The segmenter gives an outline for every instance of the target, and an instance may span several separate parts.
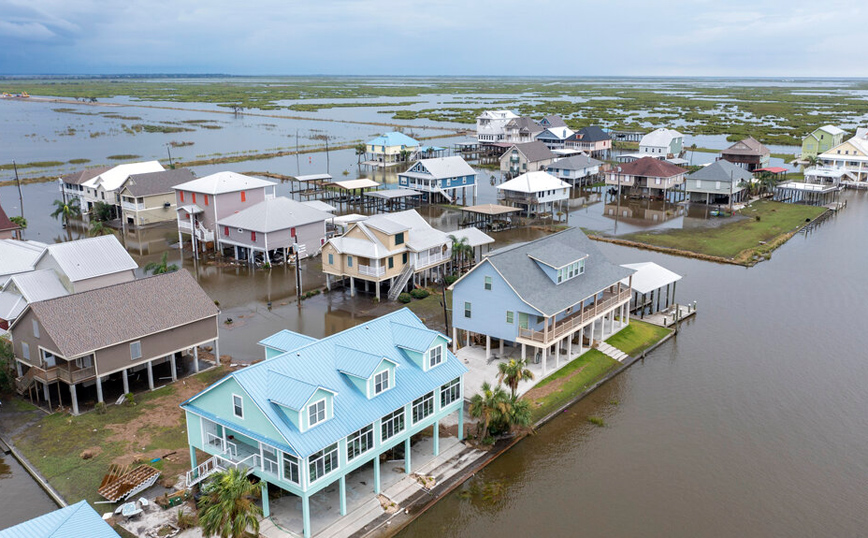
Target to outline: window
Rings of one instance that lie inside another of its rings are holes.
[[[326,417],[326,403],[325,398],[312,404],[308,407],[309,417],[309,427],[313,427],[320,422],[324,421]]]
[[[460,391],[461,385],[460,378],[457,378],[452,381],[441,386],[440,390],[441,408],[445,407],[450,404],[456,401],[460,398]]]
[[[184,193],[183,191],[179,191],[180,201],[183,202],[185,201]]]
[[[464,305],[464,314],[465,318],[471,318],[472,310],[471,308],[472,306],[470,302],[465,302]]]
[[[404,243],[404,234],[405,233],[401,232],[395,235],[395,243],[396,245],[400,245]]]
[[[130,344],[130,348],[131,360],[136,360],[142,358],[141,343],[142,342],[138,341]]]
[[[93,365],[93,355],[87,355],[89,356],[82,357],[75,359],[76,366],[82,369],[87,368],[91,368]]]
[[[41,349],[42,357],[42,366],[44,369],[49,368],[56,366],[56,358],[54,354],[43,349]]]
[[[413,401],[412,408],[412,413],[413,423],[415,424],[433,414],[434,410],[434,393],[433,391]]]
[[[246,192],[244,191],[240,191],[240,198],[241,202],[246,202]]]
[[[192,203],[195,204],[196,202],[196,194],[194,191],[192,194]]]
[[[243,400],[241,396],[232,394],[233,406],[233,412],[234,416],[239,418],[243,418]]]
[[[428,364],[429,368],[434,367],[440,364],[443,360],[442,355],[442,346],[438,345],[428,351]]]
[[[489,276],[485,276],[484,279],[484,289],[490,291],[492,288],[492,278]]]
[[[506,311],[506,323],[511,324],[515,323],[514,322],[514,312],[510,311]]]
[[[296,484],[300,484],[299,467],[299,460],[294,456],[284,453],[283,456],[283,479]]]
[[[374,394],[376,395],[381,393],[389,388],[390,384],[389,370],[388,369],[375,375],[374,380]]]
[[[309,457],[309,474],[311,483],[333,471],[338,468],[338,445],[336,443],[314,454]]]
[[[408,255],[406,252],[402,254],[402,262],[405,266],[407,264],[408,260]]]
[[[206,194],[204,194],[203,197],[204,205],[207,206],[209,205],[209,196]]]
[[[229,236],[230,232],[229,233],[229,228],[228,226],[224,226],[224,236]]]
[[[381,440],[384,441],[403,431],[404,427],[405,414],[403,407],[381,418]]]
[[[370,424],[351,434],[347,438],[347,461],[349,461],[373,448],[374,444],[373,435],[373,424]]]
[[[348,267],[353,267],[353,257],[351,256],[347,256],[347,263]]]
[[[329,253],[328,256],[328,263],[329,265],[333,265],[334,263],[334,258],[333,253]]]
[[[33,336],[36,338],[40,338],[40,331],[38,322],[35,318],[32,321],[32,328]]]
[[[394,257],[389,257],[388,260],[388,269],[392,269],[394,266]]]
[[[29,361],[30,359],[30,351],[29,346],[26,342],[22,342],[21,344],[21,348],[22,356],[25,360]]]

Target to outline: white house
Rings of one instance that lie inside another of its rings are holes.
[[[520,208],[529,216],[533,214],[539,215],[546,212],[555,213],[555,204],[562,205],[569,197],[570,185],[546,172],[535,171],[523,174],[498,186],[498,201],[505,205]]]
[[[144,174],[163,171],[163,166],[157,161],[149,161],[147,162],[131,163],[119,165],[101,173],[81,184],[82,189],[80,192],[82,212],[90,211],[96,202],[102,202],[119,208],[121,202],[119,193],[131,175]]]
[[[639,146],[639,152],[643,156],[653,156],[657,158],[667,159],[680,156],[683,150],[683,135],[675,130],[664,128],[658,128],[642,137]]]
[[[520,117],[509,110],[497,110],[495,111],[486,111],[477,117],[477,138],[480,144],[492,144],[506,141],[506,126],[511,121]]]

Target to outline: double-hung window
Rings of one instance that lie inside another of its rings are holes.
[[[381,418],[381,440],[384,441],[403,431],[405,424],[405,416],[404,409],[403,407]]]
[[[433,391],[413,401],[412,408],[412,416],[414,425],[434,413],[434,393]]]
[[[471,318],[472,314],[472,306],[470,302],[465,302],[464,305],[464,317],[467,318]]]
[[[312,427],[320,422],[324,421],[326,417],[326,402],[324,398],[308,406],[309,420],[309,427]]]
[[[233,405],[233,412],[235,417],[239,418],[243,418],[243,400],[241,396],[237,395],[232,395]]]
[[[141,341],[137,341],[130,344],[130,350],[131,360],[136,360],[142,357],[141,345]]]
[[[484,289],[490,291],[492,288],[492,278],[489,276],[485,276],[484,279]]]
[[[441,408],[442,408],[456,401],[460,398],[460,378],[457,378],[452,381],[441,386],[440,390]]]
[[[439,365],[442,361],[442,346],[439,345],[428,350],[428,367],[430,368]]]
[[[300,472],[299,461],[297,457],[284,453],[283,454],[283,479],[296,484],[300,484]]]
[[[387,369],[375,375],[374,380],[374,394],[377,395],[387,390],[390,386],[390,381],[389,370]]]
[[[336,443],[314,454],[309,457],[309,474],[311,483],[326,475],[332,471],[338,468],[338,444]]]
[[[347,438],[347,461],[350,461],[374,447],[373,430],[373,424],[366,426],[351,434]]]

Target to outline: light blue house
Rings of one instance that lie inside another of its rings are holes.
[[[85,501],[81,501],[0,531],[0,538],[112,538],[120,538],[119,534]]]
[[[400,132],[390,132],[370,140],[367,144],[367,152],[371,153],[373,160],[384,166],[407,160],[402,152],[410,152],[409,158],[419,150],[420,143],[414,139]]]
[[[229,375],[181,405],[185,412],[192,467],[187,484],[196,484],[217,470],[236,466],[261,479],[264,516],[269,517],[268,484],[300,497],[305,538],[311,536],[310,498],[328,486],[339,483],[340,515],[346,515],[346,476],[354,471],[373,466],[372,495],[380,493],[380,454],[403,444],[405,473],[411,473],[411,437],[431,428],[434,455],[439,452],[439,423],[446,415],[457,414],[460,438],[463,431],[463,376],[468,369],[448,351],[448,338],[428,328],[406,308],[317,341],[285,330],[263,341],[268,359]],[[197,465],[196,449],[213,456]]]
[[[415,163],[405,172],[398,174],[398,184],[402,187],[423,192],[426,199],[429,203],[438,203],[442,201],[453,203],[457,198],[460,191],[466,204],[468,188],[472,193],[473,204],[476,203],[477,188],[476,183],[476,173],[462,157],[458,156],[445,157],[421,160]]]
[[[491,337],[510,344],[521,345],[522,357],[526,358],[528,346],[535,352],[534,357],[542,362],[543,376],[548,372],[548,358],[553,354],[553,367],[560,368],[560,355],[574,356],[573,345],[577,345],[579,355],[592,345],[594,340],[601,340],[628,324],[631,293],[630,277],[634,271],[614,264],[605,257],[579,228],[570,229],[532,241],[509,246],[490,253],[468,273],[452,284],[453,342],[457,342],[459,330],[465,331],[468,343],[472,333],[486,336],[486,359],[490,353]]]

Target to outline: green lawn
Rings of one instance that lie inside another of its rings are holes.
[[[619,366],[619,362],[594,349],[583,354],[564,367],[542,381],[522,397],[530,401],[533,411],[533,420],[537,421],[555,411],[599,380],[612,370]]]
[[[669,334],[671,330],[644,322],[636,320],[630,320],[630,324],[610,338],[606,342],[632,357],[634,357]]]
[[[726,258],[737,263],[748,264],[753,262],[755,256],[763,257],[785,242],[789,235],[826,211],[824,207],[807,206],[768,201],[758,201],[739,212],[744,218],[713,227],[682,229],[669,229],[661,231],[642,232],[625,235],[623,239],[656,246],[687,251],[704,255]]]

